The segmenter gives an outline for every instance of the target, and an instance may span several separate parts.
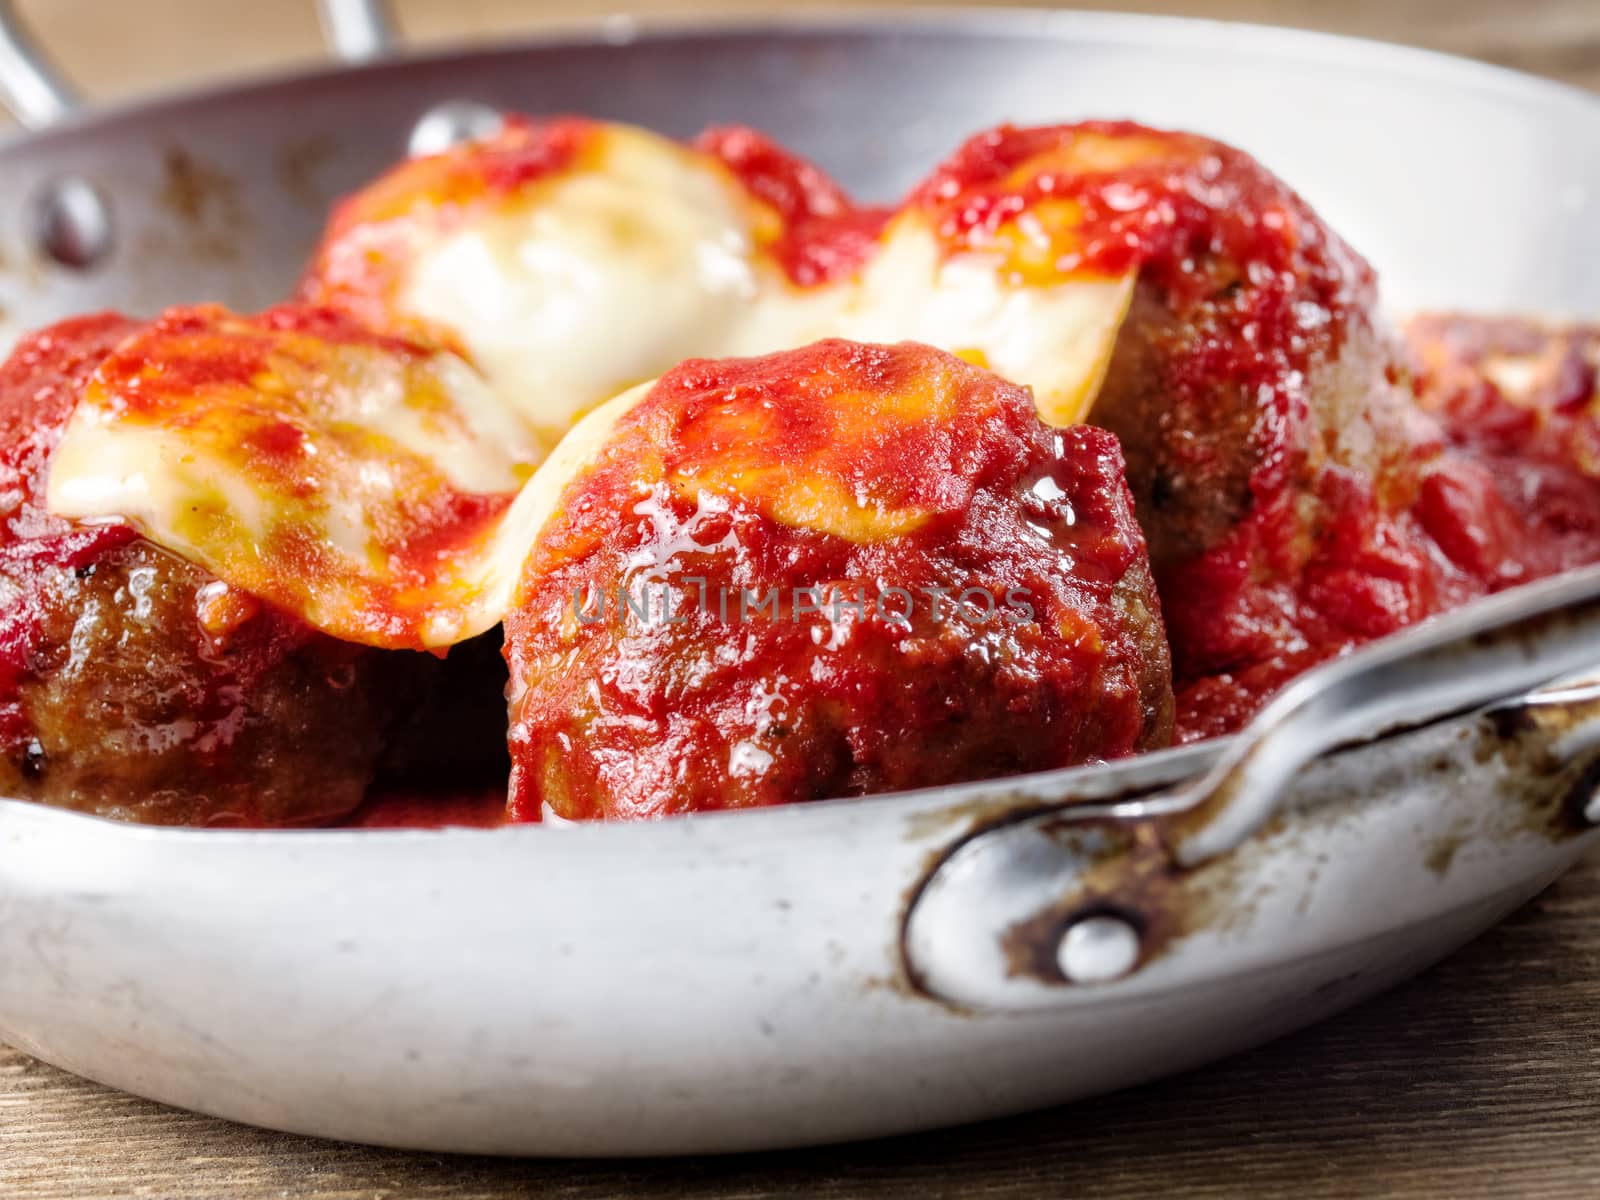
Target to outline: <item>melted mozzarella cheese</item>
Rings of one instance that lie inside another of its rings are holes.
[[[888,228],[878,251],[858,277],[801,289],[761,247],[776,218],[715,159],[644,131],[608,125],[579,164],[530,185],[419,249],[398,296],[402,314],[451,331],[502,394],[553,442],[583,412],[624,388],[689,358],[757,355],[798,347],[829,336],[883,342],[914,340],[975,358],[1009,379],[1033,388],[1042,419],[1061,426],[1082,419],[1101,381],[1131,296],[1134,277],[1073,276],[1043,284],[1010,280],[997,257],[948,252],[920,212],[905,211]]]
[[[539,450],[527,428],[501,405],[474,370],[454,355],[275,329],[220,315],[202,326],[159,323],[133,338],[101,366],[76,407],[51,461],[47,504],[64,518],[130,523],[148,539],[338,638],[377,646],[424,648],[447,646],[498,624],[515,578],[498,559],[503,514],[531,472]]]
[[[566,486],[599,460],[617,423],[651,392],[655,381],[647,381],[616,396],[591,411],[579,420],[521,490],[502,525],[496,550],[496,577],[505,585],[504,604],[510,605],[524,563],[543,529],[556,512]]]
[[[1132,296],[1135,275],[1070,277],[1046,284],[1011,281],[996,258],[973,253],[949,255],[920,214],[907,212],[894,221],[885,234],[879,251],[863,272],[841,322],[840,335],[862,341],[915,340],[976,359],[1003,377],[1032,388],[1041,420],[1061,427],[1083,421],[1101,384]]]
[[[408,314],[451,330],[510,405],[523,413],[553,443],[579,414],[630,385],[655,376],[686,357],[729,353],[747,327],[773,319],[765,310],[774,268],[756,250],[756,225],[763,214],[721,164],[666,139],[622,127],[607,127],[579,166],[539,181],[420,252],[399,299]],[[779,342],[799,335],[785,312]]]
[[[456,356],[265,330],[249,321],[224,317],[200,332],[154,327],[125,344],[97,373],[72,415],[52,459],[48,487],[49,510],[70,519],[130,523],[151,541],[338,638],[388,648],[443,648],[500,623],[514,598],[524,561],[567,484],[600,454],[615,422],[651,389],[649,383],[632,389],[587,414],[536,471],[531,465],[539,453],[525,425],[508,412],[474,370]],[[176,366],[184,385],[163,386]]]

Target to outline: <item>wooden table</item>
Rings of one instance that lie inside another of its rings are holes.
[[[613,1164],[508,1162],[386,1152],[267,1133],[177,1112],[74,1079],[0,1046],[0,1197],[4,1200],[144,1196],[166,1198],[469,1198],[540,1194],[576,1198],[625,1195],[752,1197],[783,1195],[1043,1196],[1438,1195],[1600,1196],[1600,859],[1592,858],[1514,918],[1404,988],[1324,1025],[1215,1067],[1108,1098],[1003,1123],[848,1147],[738,1158]],[[316,54],[316,27],[308,6],[247,0],[33,0],[23,5],[65,66],[97,97],[119,97],[195,76],[196,62],[219,74],[270,67]],[[1194,13],[1328,28],[1477,55],[1600,89],[1600,0],[1360,0],[1336,6],[1309,0],[1158,0],[1133,6],[1102,0],[1098,7]],[[579,0],[402,0],[400,11],[413,37],[476,36],[580,17],[594,7]],[[618,3],[645,14],[692,7],[672,0]],[[763,7],[763,0],[747,0],[720,9]]]

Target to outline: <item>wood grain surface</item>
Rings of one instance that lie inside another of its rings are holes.
[[[1322,1026],[1188,1076],[1047,1113],[942,1133],[823,1150],[731,1158],[619,1163],[498,1161],[385,1152],[262,1132],[163,1108],[67,1076],[0,1046],[0,1200],[114,1197],[257,1200],[269,1197],[410,1198],[685,1196],[1155,1196],[1600,1196],[1600,859],[1592,858],[1516,916],[1416,981]],[[122,97],[213,75],[257,71],[319,56],[316,25],[308,3],[253,0],[26,0],[21,6],[65,67],[96,98]],[[1485,58],[1600,89],[1600,0],[1156,0],[1132,5],[1103,0],[1097,5],[1280,23],[1403,41]],[[415,41],[482,37],[582,20],[614,8],[649,14],[774,8],[769,0],[696,6],[668,0],[587,4],[579,0],[401,0],[401,19]]]

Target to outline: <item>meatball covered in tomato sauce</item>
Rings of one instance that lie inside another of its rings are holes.
[[[0,795],[150,823],[259,826],[322,823],[354,810],[388,757],[393,723],[406,711],[448,707],[440,688],[459,674],[428,655],[385,652],[333,636],[142,533],[110,511],[78,522],[56,514],[49,504],[51,475],[68,428],[94,394],[104,402],[89,425],[99,428],[176,378],[201,407],[241,402],[203,393],[203,382],[224,380],[240,362],[218,342],[188,358],[168,353],[175,336],[216,336],[226,323],[208,309],[145,324],[109,314],[70,320],[25,338],[0,370],[0,737]],[[207,474],[192,456],[151,453],[136,472],[118,443],[100,441],[83,457],[93,469],[154,497],[186,468],[194,480],[225,495],[238,482]],[[493,764],[498,733],[491,722],[453,747],[451,769],[468,770],[467,754]],[[194,523],[227,518],[184,503],[176,506]],[[235,452],[260,458],[266,448],[244,437]],[[259,332],[289,320],[282,315],[253,327]],[[407,749],[407,762],[434,762]]]
[[[1435,612],[1452,598],[1431,541],[1410,514],[1425,472],[1443,448],[1436,427],[1409,404],[1396,343],[1377,315],[1374,272],[1292,190],[1243,152],[1206,138],[1115,121],[1029,129],[1003,128],[977,136],[931,176],[913,199],[956,253],[996,253],[1015,276],[1041,285],[1074,277],[1123,279],[1129,286],[1127,308],[1088,419],[1118,434],[1173,641],[1181,734],[1196,737],[1235,729],[1275,688],[1309,665]]]
[[[1158,608],[1114,439],[1096,428],[1049,429],[1038,420],[1028,392],[929,346],[829,342],[760,358],[689,362],[600,408],[579,425],[534,481],[544,513],[506,629],[511,678],[512,815],[518,819],[628,817],[784,803],[945,783],[1112,758],[1166,743],[1172,726],[1169,662]]]
[[[1077,277],[1123,278],[1129,282],[1128,308],[1091,412],[1093,420],[1119,434],[1158,575],[1233,536],[1238,525],[1331,458],[1370,471],[1384,453],[1362,426],[1387,362],[1388,344],[1374,321],[1374,274],[1292,191],[1246,154],[1210,139],[1117,121],[1049,127],[997,129],[975,136],[925,181],[907,207],[929,214],[951,253],[998,255],[1003,270],[1037,288]]]

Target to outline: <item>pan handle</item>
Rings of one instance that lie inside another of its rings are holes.
[[[1591,567],[1492,596],[1381,641],[1309,673],[1290,684],[1256,716],[1212,769],[1174,794],[1165,840],[1177,865],[1188,868],[1230,852],[1274,815],[1293,777],[1312,760],[1340,747],[1517,698],[1587,664],[1600,663],[1600,568]]]
[[[81,96],[54,65],[16,10],[15,0],[0,0],[0,103],[29,130],[40,130],[61,122],[81,106]],[[399,42],[389,0],[318,0],[318,8],[327,42],[336,58],[349,63],[368,62],[388,56]]]
[[[343,61],[351,63],[369,62],[389,56],[398,44],[398,34],[389,0],[318,0],[318,7],[325,36],[334,55]]]
[[[80,106],[78,93],[51,63],[16,12],[14,0],[0,0],[0,102],[27,128],[37,130],[58,123]]]
[[[1203,865],[1231,853],[1284,808],[1298,773],[1314,759],[1343,747],[1492,706],[1496,727],[1530,725],[1549,734],[1541,771],[1568,781],[1560,819],[1575,830],[1600,827],[1600,801],[1586,772],[1600,750],[1600,686],[1591,670],[1578,685],[1547,688],[1588,664],[1600,663],[1600,568],[1592,567],[1477,601],[1309,672],[1288,686],[1197,775],[1133,799],[1106,797],[1065,782],[1063,794],[970,834],[951,847],[922,879],[905,919],[902,946],[909,975],[926,992],[957,1004],[999,1008],[1048,1006],[1061,1000],[1060,984],[1105,984],[1133,975],[1148,961],[1155,913],[1145,911],[1152,887],[1172,885]]]

